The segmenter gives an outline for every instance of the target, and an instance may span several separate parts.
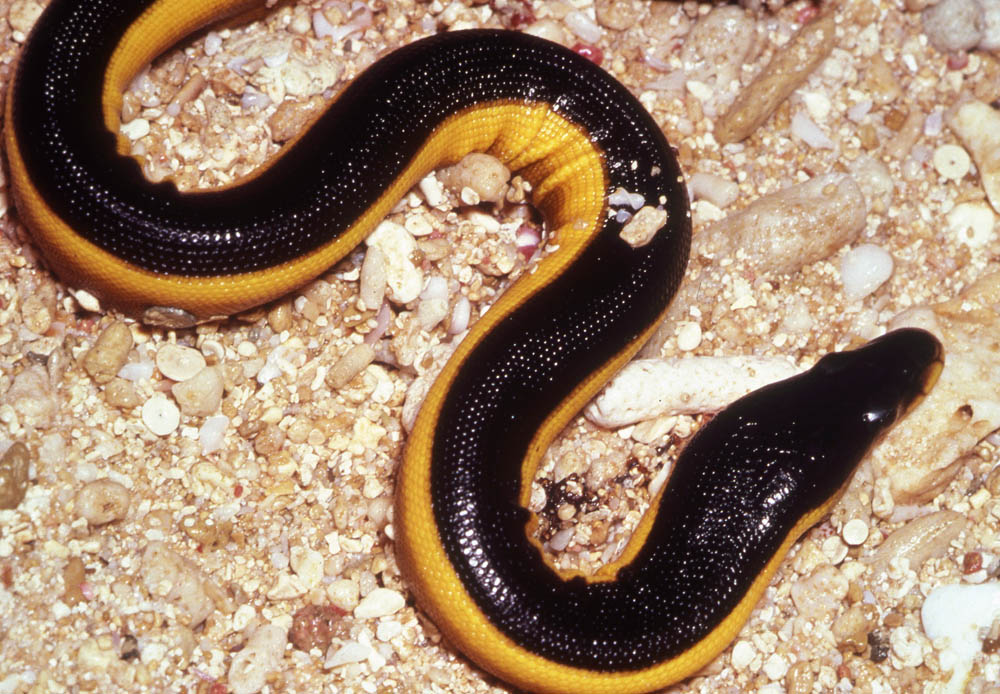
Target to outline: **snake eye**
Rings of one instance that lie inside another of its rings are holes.
[[[894,406],[889,407],[873,407],[864,412],[863,417],[864,422],[872,429],[879,429],[886,428],[896,421],[898,414],[898,408]]]

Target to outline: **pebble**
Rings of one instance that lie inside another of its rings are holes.
[[[821,550],[823,554],[832,565],[838,565],[845,559],[848,552],[848,547],[840,537],[833,535],[824,539],[821,545]]]
[[[108,643],[103,643],[93,637],[82,643],[76,653],[76,665],[80,670],[91,673],[102,672],[107,672],[117,660],[117,655]]]
[[[734,668],[738,671],[743,670],[749,666],[753,661],[757,654],[755,649],[751,643],[747,641],[738,641],[734,646],[732,650],[731,661]]]
[[[560,552],[566,549],[575,534],[575,529],[572,527],[568,527],[560,530],[554,534],[547,544],[551,551]]]
[[[354,610],[354,617],[358,619],[371,619],[391,615],[402,609],[406,603],[402,594],[394,590],[380,587],[373,590],[365,596]]]
[[[52,432],[41,437],[41,442],[37,450],[38,463],[44,466],[49,466],[59,464],[63,464],[66,456],[66,441],[60,433]]]
[[[206,589],[206,583],[196,566],[172,550],[163,541],[152,541],[146,547],[142,556],[139,574],[143,586],[156,599],[162,599],[175,607],[182,622],[192,627],[199,625],[215,610],[215,606]]]
[[[335,635],[339,633],[344,613],[333,606],[306,605],[298,610],[293,617],[293,623],[289,633],[289,639],[295,648],[307,652],[313,648],[317,648],[324,651],[329,647]]]
[[[118,377],[131,382],[147,381],[153,378],[155,367],[155,363],[140,352],[141,361],[128,362],[119,370]]]
[[[751,13],[735,5],[716,6],[695,23],[683,45],[680,56],[684,72],[694,80],[702,82],[714,82],[712,92],[716,93],[728,91],[731,83],[739,77],[742,66],[746,63],[757,40],[757,28]]]
[[[378,365],[372,364],[367,369],[368,373],[374,380],[375,386],[371,393],[371,401],[381,404],[386,404],[392,399],[396,392],[396,383],[386,370]]]
[[[106,478],[92,481],[84,485],[77,493],[75,497],[76,513],[86,520],[90,526],[102,525],[125,518],[129,508],[131,499],[131,493],[126,487],[119,483]]]
[[[294,573],[300,578],[307,589],[311,589],[318,586],[324,574],[324,558],[321,553],[308,547],[296,546],[290,550],[290,565]]]
[[[142,401],[138,391],[133,382],[120,378],[115,378],[106,385],[104,391],[106,402],[110,405],[122,409],[131,409],[140,405]]]
[[[21,305],[22,320],[26,328],[36,335],[43,335],[48,331],[51,326],[52,320],[52,313],[50,307],[46,305],[45,300],[36,294],[31,294],[23,299]]]
[[[667,213],[665,209],[648,206],[644,206],[624,225],[619,235],[625,241],[633,248],[639,248],[649,243],[655,235],[657,231],[667,223]]]
[[[382,221],[366,239],[366,244],[370,247],[377,247],[384,256],[386,279],[389,299],[397,304],[405,304],[417,299],[423,287],[423,272],[414,263],[412,259],[417,249],[415,238],[402,226],[390,221]]]
[[[374,361],[375,353],[374,347],[365,343],[352,346],[335,364],[326,375],[326,382],[331,388],[339,390],[348,384],[370,364]]]
[[[857,653],[863,653],[867,644],[867,635],[871,629],[872,621],[868,618],[871,612],[878,613],[870,605],[854,604],[834,621],[831,630],[838,647],[844,650],[852,650]]]
[[[432,234],[436,228],[430,221],[434,218],[429,219],[424,216],[416,216],[407,218],[404,223],[404,227],[415,237],[424,237]],[[490,216],[480,214],[479,216],[486,219],[490,223],[495,224],[499,229],[499,222]]]
[[[29,469],[31,462],[30,450],[21,442],[15,442],[0,457],[0,509],[15,509],[24,500],[29,484]]]
[[[219,33],[212,31],[205,36],[204,48],[205,54],[210,57],[216,54],[221,49],[222,43],[222,39]]]
[[[983,10],[983,35],[978,46],[979,49],[996,52],[1000,49],[1000,0],[979,0]]]
[[[150,122],[144,118],[136,118],[122,125],[120,128],[121,133],[131,140],[138,140],[150,133]]]
[[[923,635],[914,628],[904,624],[904,625],[892,630],[889,638],[891,651],[898,665],[904,667],[919,667],[924,661],[925,646],[929,645]]]
[[[472,188],[468,186],[461,187],[459,194],[459,198],[464,205],[469,206],[477,206],[483,201],[479,194]]]
[[[333,581],[327,588],[326,593],[328,598],[333,605],[346,611],[352,611],[358,606],[360,601],[359,588],[357,582],[344,578]]]
[[[279,573],[273,586],[267,591],[266,595],[267,599],[272,601],[289,600],[294,600],[302,597],[306,592],[306,588],[298,577],[288,573]]]
[[[635,360],[625,367],[585,410],[586,417],[601,426],[614,428],[668,414],[694,414],[719,411],[737,398],[765,385],[794,375],[798,369],[784,358],[744,356],[716,357],[710,355],[684,358]]]
[[[282,301],[276,305],[268,312],[267,317],[268,325],[274,332],[279,334],[291,328],[293,324],[292,315],[292,309],[289,301]],[[202,345],[204,350],[208,343]]]
[[[651,444],[664,438],[672,431],[677,422],[676,417],[668,416],[662,416],[652,419],[643,421],[631,428],[630,438],[641,443]]]
[[[981,631],[989,629],[1000,616],[1000,583],[990,582],[976,585],[962,584],[943,585],[936,588],[927,596],[921,609],[921,620],[926,636],[936,643],[940,640],[945,643],[940,655],[942,669],[952,669],[952,674],[945,691],[949,694],[958,694],[964,691],[974,660],[982,649]]]
[[[85,290],[81,289],[70,289],[69,292],[76,300],[80,307],[86,311],[96,313],[100,313],[102,309],[100,302],[96,297]]]
[[[287,100],[281,103],[268,120],[272,140],[277,143],[287,142],[306,129],[323,105],[321,97],[315,96],[310,99],[302,100]]]
[[[287,630],[276,624],[269,623],[260,626],[251,634],[244,648],[234,655],[228,671],[228,685],[233,694],[253,694],[263,689],[267,683],[268,677],[280,669],[288,637]]]
[[[39,428],[48,427],[55,419],[58,409],[59,403],[50,383],[48,373],[42,365],[36,365],[23,370],[15,376],[2,401],[11,404],[18,417],[21,425]]]
[[[202,417],[211,415],[218,411],[222,400],[224,389],[224,383],[221,371],[217,366],[207,367],[202,366],[193,376],[173,385],[171,391],[180,407],[180,411],[185,415]]]
[[[931,137],[936,137],[942,133],[944,124],[944,111],[940,108],[936,108],[926,117],[923,128],[924,135]]]
[[[642,13],[640,6],[632,3],[615,0],[595,0],[594,5],[596,20],[605,27],[620,31],[630,28],[638,23]]]
[[[881,247],[873,244],[861,244],[845,253],[841,263],[841,278],[844,288],[845,297],[850,301],[861,299],[871,294],[890,278],[894,267],[892,256]]]
[[[579,38],[583,41],[590,44],[596,44],[602,37],[603,31],[586,12],[578,10],[567,13],[564,19],[566,26]]]
[[[252,87],[248,87],[241,99],[241,105],[244,110],[250,112],[257,111],[261,111],[267,108],[272,103],[271,99],[267,95],[257,91]]]
[[[446,202],[444,192],[444,187],[433,172],[419,182],[418,187],[430,207],[437,207],[442,205]]]
[[[391,497],[388,495],[372,498],[368,503],[366,512],[368,517],[376,527],[381,529],[388,520],[389,512],[392,507]]]
[[[428,279],[425,287],[420,296],[420,302],[417,308],[417,319],[422,329],[429,332],[448,315],[448,287],[447,280],[440,276],[433,276]]]
[[[796,111],[792,117],[790,130],[793,134],[814,149],[834,149],[836,145],[811,118],[810,115],[802,111]]]
[[[848,580],[837,568],[824,562],[806,577],[794,583],[791,589],[791,598],[801,616],[818,623],[830,621],[848,592]]]
[[[69,558],[63,570],[63,580],[64,590],[61,600],[66,604],[70,606],[83,602],[87,599],[83,591],[83,585],[86,580],[86,568],[82,560],[78,557],[74,557]]]
[[[734,181],[712,174],[700,172],[695,172],[688,181],[688,188],[694,200],[706,200],[721,209],[726,208],[737,200],[739,193],[739,185]]]
[[[366,309],[375,309],[381,306],[386,292],[387,276],[385,256],[378,246],[370,246],[367,251],[360,272],[360,281],[359,296]]]
[[[230,422],[229,417],[222,415],[217,415],[206,419],[199,431],[199,442],[201,446],[202,454],[206,454],[212,453],[221,449],[223,445],[225,432]]]
[[[610,206],[615,207],[624,207],[631,208],[632,211],[636,211],[642,208],[645,203],[645,197],[638,193],[631,193],[622,187],[618,187],[615,191],[608,195],[607,201]]]
[[[692,351],[700,345],[702,338],[702,330],[699,324],[692,321],[680,323],[677,330],[677,346],[679,350],[686,352]]]
[[[166,343],[159,348],[156,354],[156,365],[161,374],[175,381],[184,381],[192,377],[207,366],[204,356],[198,350],[185,346],[172,343]]]
[[[471,318],[471,303],[466,296],[461,295],[457,300],[453,309],[449,327],[449,333],[456,334],[463,332],[468,328]]]
[[[944,54],[953,54],[966,51],[976,46],[982,38],[982,30],[983,10],[978,0],[943,0],[923,10],[922,17],[924,32],[932,45]]]
[[[121,322],[114,322],[107,327],[97,339],[93,347],[87,352],[82,361],[82,366],[96,383],[103,385],[111,381],[125,364],[129,353],[133,345],[133,338],[128,326]]]
[[[387,642],[394,638],[402,633],[403,629],[402,625],[398,622],[392,621],[381,621],[376,628],[376,638],[380,641]]]
[[[553,19],[546,18],[534,22],[523,29],[523,32],[529,34],[557,43],[564,45],[569,45],[569,39],[561,24]]]
[[[371,646],[359,643],[355,641],[348,641],[342,645],[325,660],[324,667],[328,669],[351,663],[356,663],[363,662],[369,658],[373,651]]]
[[[981,101],[970,101],[961,106],[948,120],[949,125],[963,143],[975,162],[987,197],[994,210],[1000,213],[1000,111]]]
[[[288,60],[275,68],[287,94],[298,97],[305,97],[320,93],[334,84],[339,77],[342,67],[337,63],[332,63],[325,65],[321,63],[308,68],[302,63],[297,60]]]
[[[516,265],[519,253],[517,247],[513,244],[503,243],[495,252],[488,255],[477,265],[478,269],[485,274],[496,277],[501,277],[510,273]]]
[[[284,374],[289,374],[293,379],[296,372],[296,363],[300,355],[293,343],[289,341],[278,346],[268,352],[263,364],[256,374],[256,380],[262,385],[266,384]],[[303,305],[314,307],[316,306],[303,296],[298,298]]]
[[[813,121],[821,123],[825,122],[828,118],[832,108],[830,98],[825,94],[821,92],[806,92],[802,94],[803,102],[809,114]]]
[[[267,423],[254,439],[254,449],[257,454],[266,458],[270,458],[280,450],[284,443],[286,436],[285,432],[275,424],[271,423]]]
[[[862,155],[849,164],[850,173],[864,193],[868,209],[877,212],[883,212],[889,209],[895,189],[896,183],[885,163],[880,160],[867,155]]]
[[[15,40],[23,41],[29,31],[41,13],[43,8],[39,3],[34,0],[15,0],[10,6],[7,17],[7,20],[12,30],[21,36],[15,36]]]
[[[176,430],[180,422],[180,412],[177,406],[162,394],[156,393],[144,403],[141,412],[141,417],[144,423],[150,431],[158,436],[165,436]]]
[[[459,163],[438,171],[437,179],[446,187],[457,193],[461,193],[468,189],[473,192],[476,202],[483,201],[497,203],[502,199],[511,175],[510,171],[498,158],[482,153],[473,153],[466,155]]]
[[[969,155],[962,147],[952,144],[945,144],[938,147],[933,153],[933,166],[943,178],[958,181],[970,172],[971,160]]]
[[[764,663],[763,668],[764,674],[770,679],[774,681],[782,680],[788,672],[789,664],[784,656],[776,653],[770,655]]]
[[[854,104],[847,112],[847,118],[853,122],[857,123],[861,123],[871,110],[873,105],[872,100],[867,99]]]

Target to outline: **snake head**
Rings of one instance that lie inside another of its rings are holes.
[[[839,411],[851,413],[852,423],[866,431],[870,437],[876,438],[919,403],[934,385],[944,363],[941,343],[929,332],[914,328],[905,328],[893,331],[870,342],[858,349],[826,355],[817,364],[814,370],[818,386],[830,392],[830,404]]]

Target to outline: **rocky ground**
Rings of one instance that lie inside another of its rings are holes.
[[[559,566],[591,571],[617,556],[683,443],[708,414],[756,384],[809,366],[825,352],[853,346],[899,324],[928,327],[943,339],[947,364],[936,390],[870,456],[832,515],[797,544],[733,646],[675,692],[1000,692],[999,475],[997,461],[1000,278],[991,264],[1000,256],[1000,9],[995,0],[873,1],[744,8],[642,1],[332,2],[280,4],[254,23],[215,28],[156,61],[124,95],[121,131],[149,177],[191,188],[227,185],[274,157],[344,84],[388,50],[435,31],[484,26],[530,31],[573,47],[598,62],[636,94],[675,145],[693,197],[695,240],[687,280],[637,374],[668,368],[664,383],[696,383],[647,394],[625,375],[553,444],[532,490],[531,507],[540,515],[540,539]],[[300,292],[248,314],[182,331],[147,328],[61,283],[39,257],[0,178],[0,541],[0,693],[83,691],[506,692],[505,687],[464,660],[414,607],[393,559],[393,476],[421,391],[464,331],[530,263],[545,234],[526,205],[523,181],[496,184],[497,163],[482,160],[430,176],[406,196],[372,240]],[[42,7],[34,0],[0,0],[0,84],[8,81],[21,44]]]

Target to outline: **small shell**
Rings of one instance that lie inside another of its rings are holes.
[[[958,181],[970,172],[971,160],[969,155],[962,147],[952,144],[945,144],[937,148],[933,155],[933,163],[936,170],[943,178]]]
[[[158,393],[147,400],[141,411],[142,420],[149,430],[158,436],[165,436],[176,430],[180,422],[180,412],[177,406],[163,395]]]
[[[168,378],[175,381],[184,381],[190,378],[206,367],[205,357],[197,350],[189,347],[172,343],[166,343],[159,348],[156,354],[156,364],[159,371]]]
[[[386,588],[376,588],[366,595],[355,609],[354,616],[358,619],[371,619],[391,615],[403,608],[405,601],[404,597],[397,591]]]

